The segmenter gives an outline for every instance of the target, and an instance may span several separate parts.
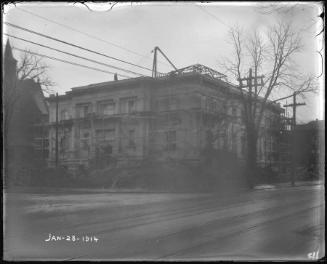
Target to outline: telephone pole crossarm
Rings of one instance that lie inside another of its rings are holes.
[[[252,80],[254,80],[256,85],[259,86],[263,86],[263,81],[264,75],[259,75],[261,76],[253,76],[252,78],[252,76],[241,78],[236,79],[239,81],[239,88],[243,89],[246,88],[250,88],[248,87],[252,84]],[[257,79],[261,79],[261,83],[256,82]],[[243,81],[246,81],[246,84],[243,84]]]
[[[306,103],[298,103],[296,104],[295,105],[295,106],[299,106],[306,105]],[[284,107],[293,107],[294,105],[294,104],[288,104],[286,105],[282,106]]]

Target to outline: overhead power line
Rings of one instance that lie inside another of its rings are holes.
[[[77,32],[90,38],[92,38],[102,42],[116,47],[141,57],[150,59],[152,58],[148,55],[144,55],[134,51],[126,48],[114,43],[103,39],[96,36],[71,27],[53,20],[51,20],[47,18],[21,8],[17,7],[15,8],[21,11],[44,20],[60,26],[66,28],[75,32]],[[170,66],[166,63],[164,63],[158,60],[159,63],[164,64]]]
[[[70,30],[74,31],[87,36],[89,37],[116,47],[131,53],[143,57],[144,55],[123,47],[119,45],[105,40],[98,37],[84,32],[66,25],[47,18],[21,8],[17,7],[15,7],[19,10],[23,12],[27,13],[31,15],[39,18],[66,28]]]
[[[72,62],[65,60],[59,59],[55,57],[53,57],[38,53],[29,51],[14,47],[12,47],[12,49],[28,53],[34,55],[46,58],[57,61],[73,65],[89,69],[101,72],[112,74],[116,74],[116,73],[104,70],[98,68],[92,67],[77,63]],[[129,76],[117,73],[117,75],[127,78],[132,78]]]
[[[197,6],[198,8],[213,18],[217,21],[226,26],[229,27],[229,26],[220,19],[211,13],[206,10],[206,9],[201,6]]]
[[[52,50],[65,54],[78,58],[86,60],[94,63],[112,68],[126,72],[141,76],[145,76],[143,75],[138,73],[125,69],[108,64],[96,61],[96,60],[91,59],[81,56],[71,53],[60,50],[52,47],[35,42],[27,40],[26,39],[11,35],[11,34],[4,33],[4,35],[26,42],[36,45]]]
[[[8,22],[4,22],[6,25],[34,34],[53,40],[61,43],[75,47],[80,49],[86,51],[102,56],[108,58],[124,63],[140,68],[151,71],[152,73],[152,70],[148,68],[138,65],[110,56],[103,53],[92,50],[75,44],[49,36],[49,35],[44,34],[25,28]]]

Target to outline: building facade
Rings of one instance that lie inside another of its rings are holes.
[[[322,179],[324,174],[325,158],[324,154],[325,152],[325,124],[324,120],[317,120],[302,124],[297,124],[294,133],[295,140],[295,144],[294,148],[295,156],[296,167],[299,168],[305,169],[305,171],[309,172],[310,177],[314,179]]]
[[[208,132],[212,134],[214,147],[235,153],[242,160],[246,152],[245,147],[244,125],[242,123],[242,109],[238,89],[229,83],[223,80],[222,75],[204,66],[199,70],[199,65],[189,66],[187,70],[180,74],[170,74],[157,78],[144,77],[94,84],[86,86],[73,88],[65,94],[57,97],[53,96],[48,97],[50,115],[49,116],[49,165],[53,167],[56,161],[61,164],[71,168],[81,165],[90,166],[100,158],[108,156],[107,164],[114,161],[120,165],[141,161],[145,159],[153,159],[164,160],[169,159],[195,162],[200,159],[201,153],[207,142]],[[269,130],[280,116],[281,110],[278,105],[273,105],[266,111],[258,147],[260,162],[274,162],[273,154],[276,150],[276,140]]]

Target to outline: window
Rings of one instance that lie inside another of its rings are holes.
[[[120,99],[120,113],[132,113],[136,111],[136,97],[131,97],[129,98],[124,98]]]
[[[237,153],[237,135],[233,130],[232,137],[232,151],[233,153]]]
[[[60,153],[63,154],[69,150],[70,139],[70,135],[69,131],[63,131],[65,132],[61,135],[60,140]]]
[[[68,111],[65,109],[63,110],[62,110],[60,114],[60,118],[61,120],[65,120],[69,119],[68,115]]]
[[[167,150],[172,151],[176,150],[176,131],[167,131],[166,133],[167,149]]]
[[[104,129],[102,130],[97,130],[96,133],[96,139],[98,143],[105,141],[111,141],[115,140],[115,129]]]
[[[65,139],[65,143],[64,147],[67,149],[69,148],[71,136],[71,130],[69,129],[65,129],[64,131],[64,135],[63,135]]]
[[[42,138],[34,138],[34,149],[37,150],[42,150],[43,148],[43,143],[44,139]]]
[[[85,151],[89,151],[89,144],[88,140],[83,139],[82,141],[81,139],[81,149]]]
[[[49,158],[49,140],[48,138],[44,138],[43,143],[43,151],[44,149],[43,153],[45,158]]]
[[[98,103],[98,114],[105,115],[113,115],[115,110],[115,104],[113,100],[109,100],[107,101],[103,101]]]
[[[241,153],[243,157],[246,155],[246,138],[247,137],[243,136],[241,138]]]
[[[210,112],[216,112],[218,107],[218,104],[216,100],[212,98],[208,97],[207,100],[207,111]]]
[[[165,96],[159,100],[159,109],[162,111],[172,110],[176,110],[177,109],[178,101],[178,97],[177,99],[176,95],[172,95],[168,96]]]
[[[160,99],[159,104],[160,102],[160,110],[168,110],[169,108],[169,98],[167,97],[163,97],[165,98]]]
[[[49,140],[45,135],[44,137],[40,137],[34,138],[33,146],[35,151],[36,151],[40,154],[41,154],[43,158],[49,158]]]
[[[269,129],[270,127],[270,121],[269,117],[266,117],[264,121],[264,125],[266,129]]]
[[[56,120],[56,109],[50,109],[50,114],[49,112],[50,116],[50,120],[51,122],[55,122]]]
[[[259,154],[258,153],[259,157],[258,156],[259,160],[264,160],[264,144],[265,146],[264,138],[260,137],[262,138],[259,138],[258,142]]]
[[[178,105],[178,99],[175,94],[174,96],[170,97],[169,102],[169,110],[176,110]]]
[[[135,112],[136,108],[135,110],[135,100],[134,99],[130,99],[129,101],[128,99],[128,111],[126,112],[130,113]]]
[[[90,136],[89,132],[85,131],[81,133],[80,146],[81,150],[85,151],[89,151],[90,150],[90,146],[89,141],[90,140],[89,136]]]
[[[232,116],[235,117],[237,116],[237,110],[236,106],[232,106]]]
[[[76,112],[77,118],[83,118],[87,116],[91,111],[91,104],[89,103],[85,103],[87,104],[80,104],[76,105]]]
[[[200,95],[201,99],[201,109],[206,109],[206,96],[202,95]]]
[[[135,141],[135,130],[133,129],[131,130],[129,130],[128,137],[128,147],[133,148],[137,147],[136,146]]]
[[[180,125],[182,122],[182,121],[178,114],[174,112],[172,113],[170,112],[166,114],[164,118],[165,125],[169,126],[174,125],[172,126],[176,125]]]

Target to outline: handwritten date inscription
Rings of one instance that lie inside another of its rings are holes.
[[[57,235],[49,233],[48,237],[45,240],[45,242],[53,242],[60,241],[77,242],[81,242],[92,243],[96,243],[100,240],[95,236],[83,235],[84,236],[72,235]]]

